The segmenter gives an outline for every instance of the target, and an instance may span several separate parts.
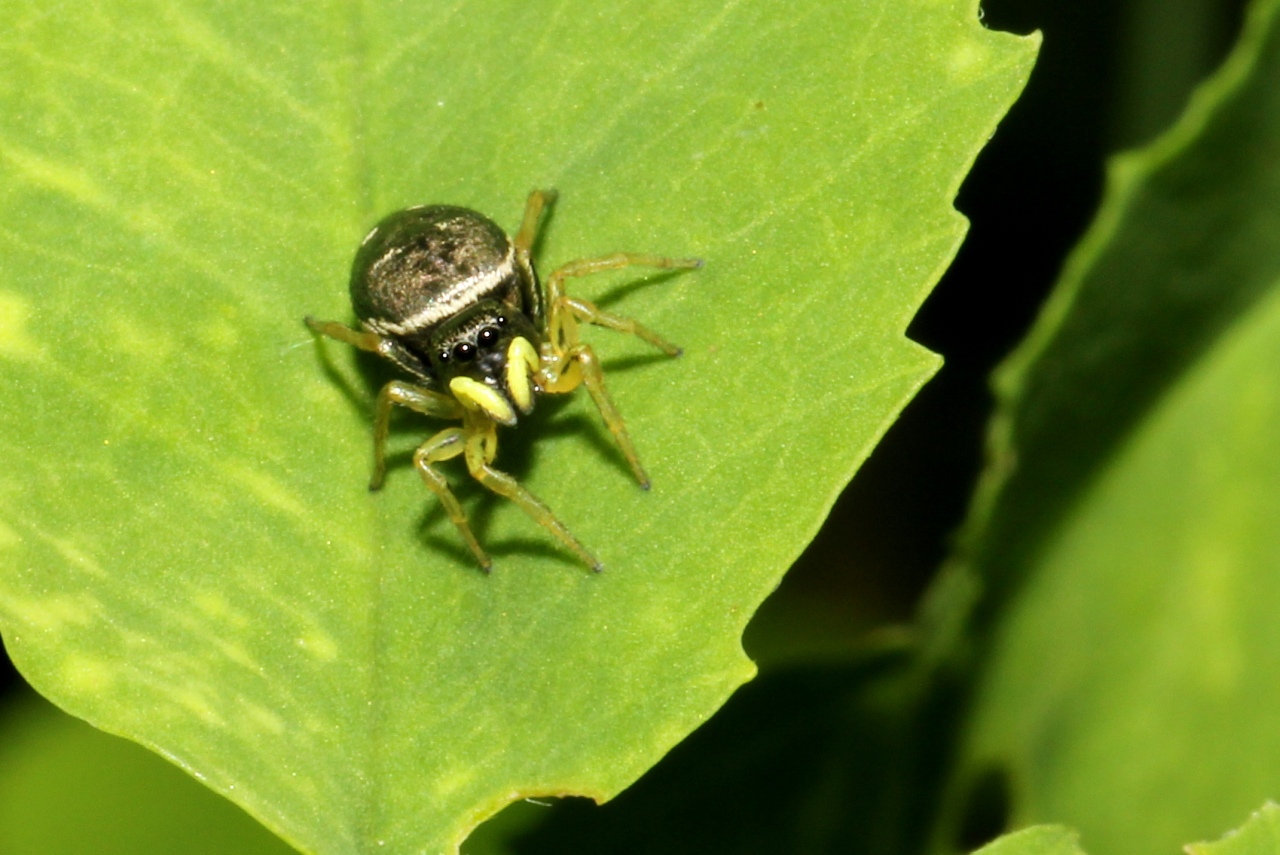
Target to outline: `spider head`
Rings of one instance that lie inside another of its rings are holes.
[[[538,346],[540,339],[533,323],[524,313],[496,300],[482,300],[455,314],[432,331],[427,349],[433,371],[440,385],[450,391],[467,409],[481,410],[500,423],[511,425],[516,422],[517,412],[527,414],[532,410],[536,390],[531,377],[539,369]]]

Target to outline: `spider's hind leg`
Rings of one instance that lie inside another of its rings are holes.
[[[531,251],[539,232],[544,209],[553,204],[559,194],[553,189],[533,190],[527,198],[525,210],[522,219],[521,226],[513,241],[516,250],[527,255]]]

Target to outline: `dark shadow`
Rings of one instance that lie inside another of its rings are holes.
[[[651,366],[660,363],[665,363],[679,358],[670,356],[655,349],[649,352],[601,360],[601,365],[607,388],[609,375],[615,373],[623,373],[638,368]]]
[[[1007,770],[999,766],[990,766],[978,773],[970,783],[963,799],[963,805],[952,847],[957,851],[967,852],[978,849],[1008,831],[1011,809],[1011,796],[1009,779]]]
[[[603,309],[625,300],[628,296],[643,290],[666,283],[674,277],[696,272],[692,269],[680,268],[682,269],[668,269],[630,280],[610,289],[594,303]],[[634,267],[622,270],[633,270],[654,269]],[[566,284],[566,291],[571,287]]]
[[[15,691],[24,683],[10,660],[4,647],[2,639],[0,639],[0,702],[6,697],[7,693]]]
[[[333,347],[350,348],[345,344],[332,340],[325,336],[311,332],[314,343],[313,351],[323,374],[339,391],[352,409],[366,420],[371,420],[373,409],[373,396],[368,392],[369,386],[366,382],[360,386],[353,384],[348,376],[340,370],[334,358]],[[363,379],[368,380],[368,372],[358,359],[357,368]],[[378,387],[373,387],[375,395]]]
[[[535,829],[512,841],[511,850],[520,855],[573,852],[621,855],[675,855],[856,852],[871,855],[892,855],[913,850],[922,838],[925,826],[915,821],[924,770],[935,762],[916,732],[921,710],[898,655],[827,667],[810,667],[766,676],[740,689],[717,715],[678,746],[625,792],[604,806],[581,798],[557,801]]]

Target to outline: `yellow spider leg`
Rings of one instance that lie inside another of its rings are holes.
[[[466,461],[470,474],[487,489],[514,502],[533,520],[555,535],[594,572],[600,572],[604,567],[555,516],[548,507],[508,474],[493,468],[490,464],[496,451],[496,432],[494,423],[479,414],[469,413],[465,419],[466,443]]]
[[[548,352],[544,351],[543,388],[552,393],[566,393],[584,383],[641,487],[648,490],[650,481],[640,462],[620,414],[607,392],[599,362],[593,351],[579,341],[578,324],[580,320],[637,336],[670,355],[679,355],[680,349],[634,320],[602,311],[592,303],[569,297],[564,293],[563,280],[630,266],[645,266],[663,269],[684,269],[701,267],[700,259],[679,259],[641,254],[619,253],[597,258],[572,261],[553,272],[546,280],[546,297],[548,309]]]
[[[612,255],[589,259],[581,259],[567,263],[550,274],[545,285],[547,302],[549,338],[560,351],[567,351],[578,343],[576,324],[566,303],[563,285],[564,279],[584,276],[599,272],[633,266],[643,266],[664,269],[686,269],[702,267],[701,259],[677,259],[652,255],[628,253],[617,253]]]
[[[537,237],[542,214],[544,208],[554,202],[558,195],[557,190],[533,190],[527,199],[521,226],[514,240],[516,251],[528,255]]]
[[[486,573],[491,570],[492,560],[480,545],[471,529],[460,504],[450,488],[447,481],[431,464],[453,458],[469,450],[469,436],[463,428],[451,427],[440,431],[416,450],[413,461],[427,487],[434,492],[463,539]]]
[[[583,381],[581,368],[577,361],[567,354],[557,356],[549,346],[544,354],[543,367],[539,375],[540,385],[544,391],[553,394],[565,394],[573,391],[579,387]]]
[[[640,462],[623,420],[606,389],[599,361],[590,346],[582,344],[570,351],[570,370],[565,374],[576,373],[586,386],[594,403],[628,463],[642,489],[650,490],[651,482]]]
[[[368,352],[379,353],[383,337],[375,333],[355,330],[335,321],[321,321],[308,316],[303,320],[313,331]]]
[[[399,405],[425,415],[448,419],[462,418],[462,409],[456,401],[431,390],[401,381],[390,381],[382,387],[376,399],[374,418],[374,466],[369,485],[370,490],[380,490],[385,477],[385,444],[388,436],[391,411],[394,406]]]
[[[604,327],[620,332],[635,335],[670,356],[678,356],[682,353],[681,349],[633,319],[603,311],[591,302],[567,296],[563,296],[563,302],[577,320]]]
[[[375,353],[397,364],[403,363],[399,357],[400,349],[396,342],[373,332],[356,330],[334,321],[321,321],[309,316],[303,319],[313,331],[368,352]]]

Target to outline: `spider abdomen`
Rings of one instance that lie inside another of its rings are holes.
[[[497,224],[475,211],[457,206],[432,205],[409,208],[389,215],[370,231],[360,246],[353,263],[350,284],[351,299],[357,316],[368,329],[389,336],[419,336],[467,307],[484,300],[497,300],[520,312],[525,274],[517,263],[512,242]]]

